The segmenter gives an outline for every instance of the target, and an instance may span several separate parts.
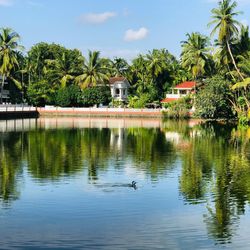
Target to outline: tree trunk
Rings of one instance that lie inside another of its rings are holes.
[[[242,80],[243,82],[244,80],[244,78],[239,70],[237,66],[231,50],[228,40],[226,42],[228,50],[234,66],[237,72]]]

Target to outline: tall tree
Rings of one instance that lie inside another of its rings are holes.
[[[219,6],[220,7],[212,9],[212,19],[213,19],[208,25],[209,27],[214,26],[213,31],[212,29],[211,36],[213,36],[217,31],[218,33],[218,42],[222,44],[225,44],[230,55],[233,65],[241,79],[244,80],[244,78],[241,73],[237,66],[235,59],[232,52],[231,45],[233,40],[239,33],[239,27],[243,26],[242,25],[238,20],[234,19],[234,17],[242,13],[240,12],[234,11],[237,6],[237,2],[229,0],[223,0],[218,2]]]
[[[126,60],[122,58],[115,58],[112,62],[112,75],[117,76],[125,76],[128,70],[129,66]]]
[[[47,66],[46,64],[47,70],[46,71],[47,78],[51,80],[54,84],[60,83],[61,87],[63,87],[63,88],[67,86],[69,82],[72,82],[79,71],[79,65],[83,63],[84,59],[80,51],[74,50],[75,51],[70,50],[66,50],[59,58],[51,60],[51,59],[46,60]]]
[[[88,60],[83,63],[83,74],[80,75],[76,77],[76,80],[82,89],[83,88],[94,86],[105,83],[105,81],[108,81],[108,75],[104,73],[106,73],[108,69],[107,69],[106,65],[103,65],[103,61],[100,57],[100,52],[98,51],[89,51]]]
[[[18,45],[19,40],[20,42],[20,37],[16,32],[9,28],[2,28],[0,31],[0,74],[2,77],[1,88],[1,92],[0,103],[2,103],[2,96],[5,79],[8,78],[10,74],[12,69],[18,65],[17,55],[17,51],[22,48],[22,47]]]
[[[209,41],[207,37],[202,35],[198,33],[190,33],[192,34],[187,34],[187,41],[183,41],[182,43],[181,64],[183,68],[188,70],[192,75],[194,80],[205,75],[209,70],[210,65],[209,62],[211,58],[210,52],[210,48],[208,47]]]

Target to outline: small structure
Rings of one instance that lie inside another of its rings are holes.
[[[9,90],[7,88],[8,84],[5,80],[4,85],[3,82],[2,82],[3,80],[3,79],[1,75],[0,76],[0,103],[2,100],[2,103],[6,103],[9,102]],[[2,87],[2,83],[3,84],[3,85]]]
[[[128,90],[130,86],[130,85],[126,78],[124,77],[112,77],[111,79],[110,77],[109,84],[110,82],[111,95],[114,100],[121,101],[127,101],[128,95]]]
[[[161,103],[169,103],[173,101],[175,101],[190,94],[196,93],[195,92],[196,82],[190,82],[186,81],[188,82],[184,82],[180,84],[179,84],[173,88],[171,88],[171,93],[167,94],[166,93],[166,98],[161,101]]]

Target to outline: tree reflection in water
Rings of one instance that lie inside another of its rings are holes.
[[[22,153],[23,146],[23,142],[21,134],[11,133],[6,134],[2,134],[0,137],[0,202],[2,202],[4,207],[8,207],[12,201],[18,199],[20,193],[18,186],[19,181],[18,180],[22,173],[22,163],[23,151]]]
[[[185,200],[189,203],[194,204],[202,202],[206,203],[207,212],[204,216],[204,220],[207,225],[208,234],[217,240],[221,243],[230,242],[237,229],[239,223],[240,215],[244,214],[246,205],[249,201],[250,187],[250,179],[249,136],[247,136],[248,130],[237,130],[229,126],[218,126],[217,124],[205,123],[196,128],[200,132],[198,136],[190,136],[189,142],[190,146],[189,150],[181,152],[182,162],[182,173],[180,179],[180,190]]]
[[[169,172],[178,167],[177,162],[181,162],[181,167],[179,181],[179,191],[185,202],[191,205],[204,205],[207,211],[204,215],[204,222],[207,226],[208,234],[220,243],[230,242],[237,231],[240,217],[245,213],[246,206],[250,200],[250,129],[238,129],[232,126],[206,123],[191,126],[186,122],[180,122],[166,121],[161,127],[155,128],[130,127],[110,128],[90,128],[32,129],[25,132],[10,132],[2,133],[0,138],[0,201],[4,207],[10,206],[12,201],[19,198],[23,171],[26,166],[28,173],[34,180],[41,182],[56,181],[62,178],[73,176],[85,171],[88,175],[89,184],[96,184],[101,174],[109,171],[111,167],[117,170],[124,168],[120,159],[131,164],[135,171],[142,172],[154,182],[164,179]]]

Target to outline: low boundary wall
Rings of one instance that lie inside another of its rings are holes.
[[[87,116],[92,117],[90,116],[115,117],[151,117],[149,118],[155,117],[159,118],[163,117],[163,114],[161,109],[139,109],[117,108],[70,108],[50,107],[46,107],[44,108],[37,108],[38,113],[42,116]]]
[[[0,105],[0,119],[7,119],[26,118],[35,118],[39,117],[39,114],[36,107],[27,106],[17,105]]]

